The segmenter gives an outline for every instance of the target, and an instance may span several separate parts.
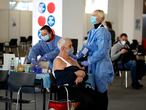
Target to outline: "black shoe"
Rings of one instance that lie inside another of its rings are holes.
[[[135,84],[132,84],[132,88],[135,89],[139,89],[143,88],[143,85],[139,83]]]

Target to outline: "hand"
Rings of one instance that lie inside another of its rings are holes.
[[[82,82],[83,80],[83,78],[81,77],[77,77],[75,81],[76,85]]]
[[[119,52],[122,54],[127,53],[129,51],[127,49],[123,49]]]
[[[45,54],[44,56],[40,57],[39,61],[47,61],[47,56]]]
[[[86,66],[88,66],[88,61],[85,61],[81,62],[81,65]]]
[[[75,72],[76,76],[79,77],[83,77],[84,78],[86,74],[85,73],[83,70],[79,70]]]
[[[88,51],[88,48],[85,47],[82,51],[81,53],[84,55],[86,55]]]
[[[42,68],[38,65],[34,65],[32,68],[32,72],[35,73],[42,73]]]
[[[31,60],[32,65],[37,65],[37,61],[33,58]]]
[[[72,54],[71,57],[75,60],[79,59],[77,57],[77,56]]]

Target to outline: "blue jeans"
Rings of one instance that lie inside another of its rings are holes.
[[[138,82],[137,74],[136,69],[136,61],[132,60],[131,60],[126,63],[121,63],[121,61],[118,65],[120,69],[123,69],[130,70],[131,74],[132,84],[137,84]]]

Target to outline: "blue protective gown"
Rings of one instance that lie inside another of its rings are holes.
[[[45,41],[41,40],[35,45],[31,48],[29,53],[28,58],[31,62],[32,60],[32,59],[37,61],[37,58],[40,54],[40,56],[44,56],[45,55],[48,62],[49,60],[49,67],[52,68],[53,62],[53,61],[58,54],[59,54],[59,50],[57,46],[57,42],[59,41],[60,37],[56,35],[54,39],[51,41],[47,43]]]
[[[100,27],[96,29],[91,29],[88,34],[88,37],[87,42],[85,46],[89,49],[88,54],[88,61],[89,65],[88,66],[88,73],[91,73],[92,79],[92,83],[91,83],[93,87],[97,89],[99,92],[103,93],[108,90],[108,85],[112,82],[114,75],[114,73],[112,63],[110,58],[111,40],[111,36],[107,29],[104,27]]]

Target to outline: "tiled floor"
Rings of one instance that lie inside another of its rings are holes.
[[[130,87],[130,76],[129,79],[128,83],[129,81],[128,85],[129,83],[129,85],[127,89],[123,86],[125,85],[121,85],[121,79],[117,76],[116,76],[112,84],[109,89],[109,109],[107,110],[130,110],[128,109],[133,110],[146,110],[146,75],[143,79],[142,83],[144,84],[144,88],[140,90],[135,90]],[[37,96],[37,110],[42,110],[42,96],[43,95],[39,94]],[[23,106],[23,110],[34,110],[34,103],[30,104],[26,104],[28,105],[24,104]],[[34,98],[32,94],[31,95],[25,94],[24,97],[25,98],[33,99]],[[4,110],[4,104],[0,102],[0,110]],[[48,94],[46,95],[47,99],[46,103],[48,103],[49,96]],[[16,105],[13,105],[13,110],[15,110]],[[0,95],[4,94],[3,93],[3,91],[0,91]],[[46,110],[47,110],[47,104],[46,106]]]

